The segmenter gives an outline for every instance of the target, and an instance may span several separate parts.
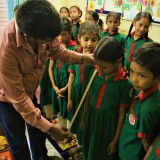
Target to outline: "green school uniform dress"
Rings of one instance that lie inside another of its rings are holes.
[[[77,37],[79,28],[80,26],[80,22],[77,22],[77,24],[73,24],[72,22],[72,34],[75,41],[77,41]]]
[[[40,83],[41,90],[40,97],[40,104],[43,106],[48,105],[52,103],[51,92],[52,85],[50,79],[48,72],[49,64],[49,59],[45,61],[45,68],[46,66],[45,71],[43,77]]]
[[[160,160],[160,141],[158,141],[151,152],[148,158],[148,160]]]
[[[68,81],[69,75],[68,71],[69,65],[58,60],[56,60],[55,68],[53,72],[54,76],[55,82],[59,89],[65,87],[67,85]],[[67,107],[68,96],[67,94],[68,92],[66,91],[65,97],[61,98],[58,98],[58,104],[57,102],[57,95],[54,90],[52,93],[52,99],[56,101],[54,103],[53,101],[52,110],[56,115],[59,111],[60,113],[60,115],[64,118],[68,118],[68,114]],[[71,50],[75,50],[76,48],[76,43],[72,40],[71,39],[69,43],[66,47],[66,49]],[[57,106],[58,105],[58,108]]]
[[[157,84],[153,86],[153,87],[142,93],[139,93],[133,100],[131,104],[130,110],[126,116],[124,125],[121,132],[119,147],[119,155],[121,160],[141,160],[144,158],[145,154],[144,148],[142,142],[142,138],[145,138],[150,135],[155,135],[159,132],[160,128],[160,93],[159,84]]]
[[[135,32],[133,32],[132,31],[131,36],[129,36],[127,40],[126,40],[124,44],[125,50],[125,59],[124,64],[129,72],[130,67],[131,57],[131,56],[135,50],[141,46],[143,44],[147,42],[153,42],[153,40],[149,38],[148,37],[148,41],[145,37],[146,36],[143,36],[135,41],[134,38],[134,36]]]
[[[76,64],[69,66],[69,72],[74,74],[75,76],[74,83],[73,83],[71,96],[73,105],[73,111],[71,112],[71,116],[70,118],[72,119],[75,113],[81,99],[84,93],[86,88],[89,81],[90,73],[94,68],[95,67],[91,65],[79,64]],[[84,107],[84,104],[82,104],[82,105],[73,124],[71,128],[71,133],[73,133],[77,135],[78,143],[79,144],[81,145],[82,143],[82,136],[83,134],[81,130],[80,129],[80,124],[83,111]],[[79,49],[81,50],[77,51],[80,53],[82,52],[82,48]]]
[[[98,73],[97,73],[93,81],[90,89],[91,97],[86,116],[84,131],[83,136],[83,160],[118,160],[117,154],[109,155],[107,153],[107,148],[114,138],[116,131],[118,119],[119,107],[128,107],[132,98],[129,95],[129,91],[130,91],[132,87],[125,72],[121,68],[118,73],[114,76],[107,80],[105,80],[105,75],[99,76]]]
[[[118,28],[111,36],[109,33],[107,28],[106,30],[102,31],[101,34],[101,39],[107,36],[110,36],[114,38],[119,41],[123,46],[126,38],[126,36],[124,35],[119,33],[118,30]]]

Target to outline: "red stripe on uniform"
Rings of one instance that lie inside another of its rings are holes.
[[[83,84],[84,84],[84,64],[81,64],[80,67],[80,83]]]
[[[61,70],[62,68],[62,62],[60,61],[58,61],[58,70]]]
[[[128,60],[130,63],[131,59],[131,56],[133,53],[136,42],[134,41],[131,46],[130,52],[129,53]]]
[[[141,138],[147,138],[147,135],[143,133],[139,133],[138,131],[138,137]]]
[[[129,106],[129,104],[120,104],[120,108],[128,108]]]
[[[107,85],[107,83],[106,83],[102,85],[99,92],[98,98],[96,104],[96,108],[99,109],[101,105],[104,95]]]
[[[74,71],[70,69],[68,69],[68,72],[74,74]]]
[[[130,109],[133,116],[134,116],[136,122],[138,119],[136,115],[135,115],[133,107],[135,103],[138,98],[137,96],[134,100],[133,98],[133,101],[131,103]]]

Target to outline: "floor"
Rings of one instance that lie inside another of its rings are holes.
[[[51,156],[55,156],[63,158],[61,156],[57,151],[51,144],[47,139],[46,141],[46,146],[48,150],[48,155]]]
[[[58,152],[53,146],[54,145],[50,145],[52,144],[46,139],[46,147],[48,150],[48,155],[51,156],[56,156],[62,158],[60,154]],[[26,130],[27,141],[28,139],[28,134]],[[29,141],[28,142],[29,144]]]

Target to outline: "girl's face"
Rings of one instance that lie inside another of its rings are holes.
[[[119,63],[116,62],[114,63],[103,61],[96,58],[95,57],[95,62],[98,66],[99,67],[99,71],[103,74],[110,75],[115,73],[119,70],[120,66]]]
[[[133,24],[135,28],[135,36],[140,37],[146,34],[146,33],[149,29],[150,25],[151,25],[148,19],[149,18],[144,18],[146,17],[140,19],[140,20],[133,22]]]
[[[60,35],[60,40],[63,44],[67,45],[69,42],[71,38],[71,34],[67,31],[63,31],[63,29]]]
[[[152,72],[136,63],[137,62],[131,61],[130,70],[130,79],[132,83],[134,88],[139,91],[144,91],[150,88],[158,82],[158,78],[154,78],[154,76]]]
[[[61,18],[65,18],[69,17],[69,15],[68,11],[64,8],[62,9],[61,9],[60,13],[59,13]]]
[[[88,31],[85,35],[81,36],[78,37],[78,39],[82,47],[84,52],[90,52],[94,50],[97,44],[99,39],[97,35],[92,32]]]
[[[77,9],[76,7],[72,7],[70,10],[70,17],[72,20],[76,20],[80,18],[80,13]]]
[[[117,29],[120,24],[120,22],[115,18],[117,17],[111,16],[107,19],[106,24],[110,32],[114,32],[116,29],[117,31]]]
[[[93,16],[91,14],[87,13],[85,15],[85,21],[94,21]]]

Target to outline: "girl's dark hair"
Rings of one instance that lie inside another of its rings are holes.
[[[99,25],[97,24],[93,21],[87,21],[85,22],[80,26],[79,31],[79,36],[81,37],[87,33],[88,32],[92,32],[98,36],[99,39],[100,35],[100,32]]]
[[[139,21],[141,18],[148,18],[148,19],[151,25],[152,19],[152,17],[150,13],[148,12],[139,12],[135,17],[131,25],[127,36],[126,39],[127,41],[128,37],[132,36],[131,35],[131,33],[133,26],[133,22]],[[147,42],[148,40],[148,30],[145,35],[144,35],[146,39]]]
[[[120,24],[120,18],[121,18],[119,13],[115,12],[109,12],[106,17],[106,21],[108,21],[109,17],[115,17],[117,21],[118,20]]]
[[[103,23],[104,24],[102,19],[99,19],[98,24],[102,30],[103,27]]]
[[[69,14],[69,9],[66,7],[61,7],[59,11],[59,14],[63,8],[64,9],[68,12],[68,16]]]
[[[72,32],[72,25],[69,19],[67,18],[63,18],[61,19],[62,27],[62,31],[66,31],[70,33]]]
[[[85,14],[89,14],[93,17],[94,21],[98,22],[99,18],[99,14],[95,11],[89,11]]]
[[[111,63],[115,63],[118,59],[122,58],[122,67],[123,65],[124,55],[124,51],[122,47],[122,46],[119,41],[118,42],[115,38],[107,36],[103,38],[102,38],[99,42],[95,50],[94,55],[95,58],[100,60],[102,61],[106,61]]]
[[[152,42],[149,42],[145,43],[137,49],[135,51],[132,55],[131,58],[131,62],[133,61],[140,65],[141,66],[148,69],[149,70],[153,73],[154,77],[155,78],[159,76],[160,76],[160,44],[158,43]]]
[[[26,34],[29,36],[36,38],[43,39],[47,37],[54,38],[58,36],[61,32],[61,28],[62,29],[60,17],[57,11],[51,3],[45,0],[27,0],[29,1],[25,1],[22,5],[20,5],[17,11],[16,18],[17,25],[21,32]]]

